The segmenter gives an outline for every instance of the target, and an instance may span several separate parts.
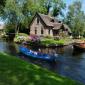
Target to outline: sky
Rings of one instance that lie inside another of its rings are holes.
[[[76,0],[62,0],[66,3],[67,7],[75,1],[78,1]],[[85,13],[85,0],[80,0],[82,3],[82,9]]]

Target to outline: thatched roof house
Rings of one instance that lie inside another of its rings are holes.
[[[64,24],[61,22],[55,19],[55,18],[48,15],[40,14],[41,13],[36,13],[31,22],[30,27],[30,34],[33,34],[47,36],[48,35],[53,36],[57,36],[59,33],[61,31],[66,33],[67,31],[67,34],[71,34],[71,31],[69,27],[65,24]]]

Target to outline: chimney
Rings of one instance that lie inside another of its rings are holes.
[[[48,16],[51,17],[52,17],[52,10],[50,9],[48,13]]]

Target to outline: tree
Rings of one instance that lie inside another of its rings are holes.
[[[73,36],[77,36],[81,35],[82,36],[85,30],[84,27],[85,29],[85,15],[83,11],[82,10],[82,3],[79,1],[75,1],[74,3],[69,6],[69,10],[65,19],[65,23],[67,23],[71,29],[73,33]]]
[[[64,15],[63,14],[62,10],[65,9],[66,5],[63,0],[44,0],[44,5],[47,11],[46,15],[47,14],[49,14],[51,7],[52,9],[52,16],[56,17],[56,16],[60,15]]]
[[[18,29],[18,27],[19,23],[23,23],[24,15],[22,13],[22,4],[18,2],[20,1],[14,0],[6,0],[6,3],[4,8],[4,12],[2,17],[5,21],[6,19],[6,24],[10,24],[8,25],[12,24],[11,25],[13,24],[14,27],[12,27],[16,29],[14,30]]]
[[[0,14],[1,16],[3,12],[3,8],[5,7],[5,1],[7,0],[0,0]]]
[[[63,11],[65,9],[66,5],[63,1],[64,0],[54,0],[53,13],[54,18],[55,17],[59,15],[64,16]]]

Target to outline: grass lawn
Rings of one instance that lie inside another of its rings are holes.
[[[80,85],[82,84],[77,83],[73,80],[71,80],[67,78],[62,77],[57,74],[51,72],[45,69],[42,69],[42,68],[38,66],[33,64],[28,64],[30,63],[26,62],[25,61],[15,57],[9,55],[5,53],[0,53],[0,85]]]
[[[70,39],[63,39],[57,40],[45,38],[42,40],[41,39],[41,44],[48,46],[48,45],[52,44],[63,45],[67,45],[73,41]]]

